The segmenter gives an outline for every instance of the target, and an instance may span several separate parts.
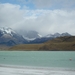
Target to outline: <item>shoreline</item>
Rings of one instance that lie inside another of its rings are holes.
[[[58,69],[60,68],[52,68],[38,67],[34,67],[24,66],[20,66],[6,65],[1,65],[0,63],[0,74],[3,75],[75,75],[75,68],[74,70],[70,69],[66,69],[62,68]]]
[[[4,64],[0,64],[0,67],[11,68],[12,68],[25,69],[38,69],[42,70],[40,69],[47,70],[55,70],[59,71],[57,70],[62,71],[60,70],[67,71],[75,71],[75,68],[70,68],[58,67],[44,67],[40,66],[42,67],[38,66],[31,66],[19,65],[10,65]]]

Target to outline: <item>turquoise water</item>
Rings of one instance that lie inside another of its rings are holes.
[[[44,67],[59,67],[62,68],[60,67],[65,68],[75,68],[75,52],[73,51],[0,51],[0,64],[13,65],[31,66]],[[69,60],[71,57],[72,60],[71,61]]]

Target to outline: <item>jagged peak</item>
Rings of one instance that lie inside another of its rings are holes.
[[[72,36],[67,32],[63,33],[60,33],[62,34],[59,33],[49,34],[45,37],[55,37],[53,38],[57,37],[66,36]]]
[[[11,34],[12,36],[12,33],[16,33],[12,28],[8,27],[0,27],[0,31],[4,34]]]

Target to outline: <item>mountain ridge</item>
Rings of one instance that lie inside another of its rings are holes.
[[[72,35],[66,32],[61,34],[57,33],[53,34],[49,34],[43,37],[34,39],[35,40],[30,41],[30,43],[43,43],[49,40],[51,40],[58,37],[68,36],[72,36]]]
[[[25,33],[26,35],[22,35],[18,33],[11,28],[7,27],[4,27],[0,28],[0,45],[4,45],[11,46],[21,44],[36,44],[40,43],[38,44],[42,43],[47,42],[45,41],[51,40],[57,37],[66,36],[72,36],[68,33],[64,33],[60,34],[59,33],[51,34],[46,35],[48,36],[43,36],[38,33],[39,32],[34,31],[30,31]],[[29,34],[27,34],[27,33],[28,33]],[[26,36],[26,37],[25,38],[25,36]],[[29,39],[28,40],[28,38],[29,38]]]
[[[1,28],[0,29],[0,45],[4,45],[11,46],[18,44],[23,44],[21,43],[27,42],[22,36],[10,28],[6,27],[8,28],[3,28],[5,27]]]

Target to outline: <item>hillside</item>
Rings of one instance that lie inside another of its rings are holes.
[[[22,45],[17,45],[10,48],[9,50],[18,50],[22,51],[20,50],[25,51],[23,50],[27,51],[29,50],[30,51],[34,50],[35,51],[40,50],[38,49],[44,45],[42,44],[20,44]]]
[[[63,51],[67,50],[65,51],[70,50],[75,50],[75,36],[67,36],[63,37],[59,37],[50,41],[49,41],[44,44],[45,45],[38,49],[41,50],[55,50],[53,51],[58,50],[65,50]]]
[[[75,51],[75,36],[67,36],[63,37],[59,37],[52,40],[46,42],[42,44],[27,44],[14,46],[11,48],[9,49],[14,50],[37,50],[41,51],[39,50],[46,51],[44,50],[49,51],[71,51],[69,50]]]
[[[4,51],[8,50],[11,46],[1,45],[0,46],[0,51]]]

